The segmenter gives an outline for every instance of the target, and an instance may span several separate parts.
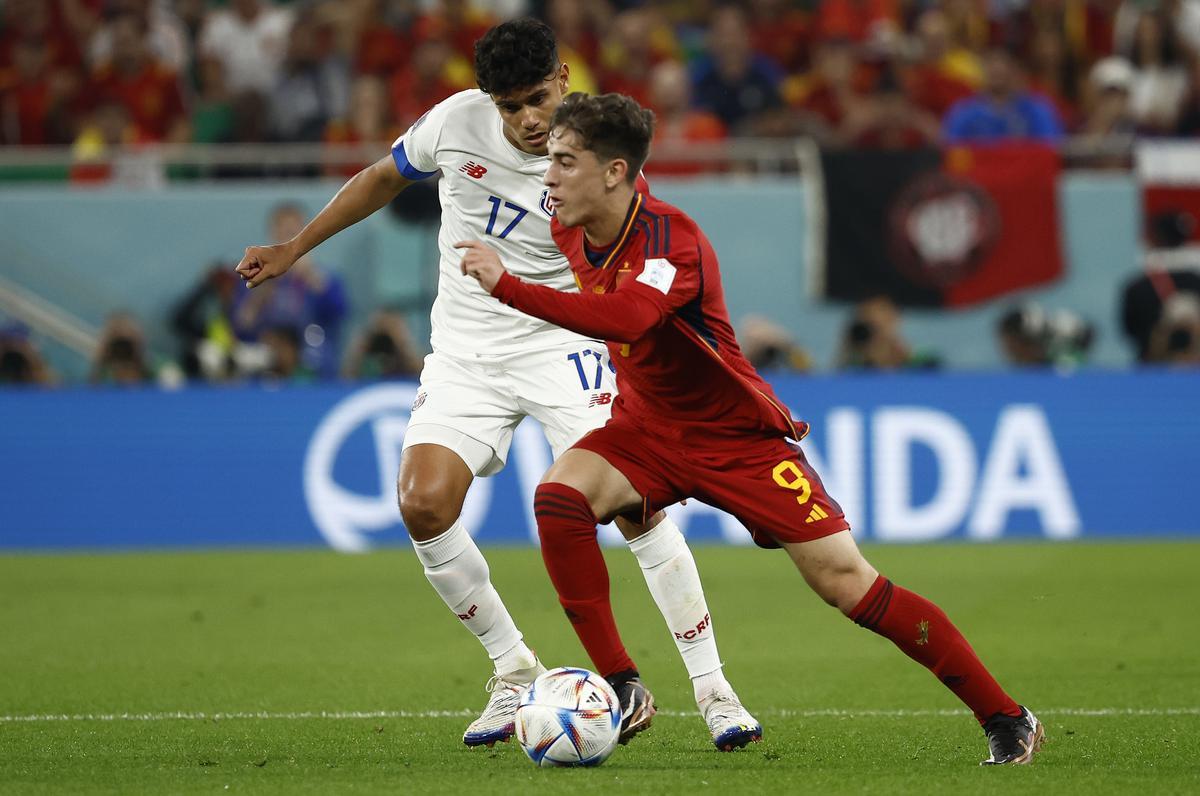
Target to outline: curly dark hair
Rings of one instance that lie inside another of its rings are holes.
[[[501,95],[539,84],[553,74],[559,63],[555,33],[544,22],[531,18],[523,18],[504,23],[492,28],[475,43],[474,54],[476,78],[480,89],[491,95]]]
[[[633,99],[625,95],[612,93],[592,97],[578,91],[568,95],[553,115],[550,124],[551,130],[562,128],[576,133],[583,148],[593,152],[602,163],[620,158],[628,163],[627,181],[632,185],[648,157],[655,124],[654,112],[643,108]]]

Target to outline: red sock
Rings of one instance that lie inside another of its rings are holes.
[[[1013,716],[1020,715],[1020,707],[1004,691],[984,666],[966,640],[941,609],[921,596],[894,585],[881,574],[849,616],[856,623],[889,639],[910,657],[925,666],[972,710],[981,723],[997,713]]]
[[[596,520],[585,497],[575,489],[558,483],[543,483],[536,488],[534,505],[544,562],[562,605],[577,635],[600,674],[606,676],[635,668],[620,638],[611,609],[607,568],[597,541]]]

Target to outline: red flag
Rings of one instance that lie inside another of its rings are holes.
[[[979,187],[991,198],[997,214],[999,230],[991,250],[984,255],[977,269],[946,288],[945,305],[965,306],[1018,290],[1060,279],[1064,269],[1060,233],[1057,193],[1057,184],[1061,163],[1057,150],[1037,144],[1008,144],[975,148],[952,148],[946,151],[943,167],[947,174],[958,176]]]
[[[831,152],[822,154],[824,212],[813,214],[826,220],[823,294],[831,298],[857,300],[879,293],[890,295],[898,304],[913,306],[966,306],[1060,278],[1064,269],[1059,230],[1057,189],[1060,161],[1057,151],[1041,144],[1013,144],[897,152]]]

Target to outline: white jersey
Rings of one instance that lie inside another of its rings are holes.
[[[461,357],[476,355],[505,355],[524,350],[537,350],[584,338],[507,306],[485,293],[476,280],[461,273],[462,250],[452,248],[455,241],[480,240],[497,249],[505,268],[525,281],[571,291],[578,289],[568,263],[551,238],[548,191],[542,182],[550,158],[528,154],[511,145],[503,133],[501,118],[490,97],[480,90],[468,90],[453,95],[431,109],[391,146],[394,161],[401,174],[411,180],[428,178],[441,171],[439,194],[442,211],[439,238],[440,265],[438,290],[431,314],[431,345],[434,351]]]

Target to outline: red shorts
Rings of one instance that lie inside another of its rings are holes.
[[[573,445],[600,455],[627,478],[644,499],[641,522],[661,509],[691,497],[730,513],[746,527],[759,547],[778,548],[782,542],[795,543],[814,540],[850,528],[839,505],[827,494],[819,477],[808,463],[800,447],[784,439],[749,435],[728,439],[679,442],[664,439],[623,418],[614,418]]]

